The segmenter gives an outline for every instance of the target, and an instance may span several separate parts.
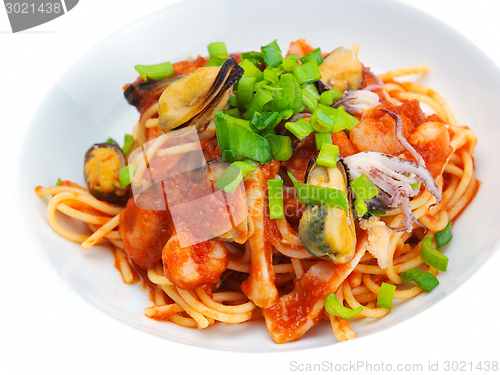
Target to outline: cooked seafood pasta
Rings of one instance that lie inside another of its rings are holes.
[[[47,210],[48,223],[57,234],[88,249],[102,244],[113,252],[116,266],[126,284],[145,283],[153,305],[144,307],[147,318],[201,330],[220,323],[233,324],[254,321],[264,323],[273,341],[279,344],[299,339],[323,319],[329,321],[336,339],[343,342],[356,336],[350,324],[358,319],[382,318],[391,313],[394,300],[406,300],[439,288],[439,273],[454,265],[446,255],[446,246],[452,239],[452,225],[474,197],[481,183],[475,178],[473,154],[477,138],[467,126],[460,126],[442,96],[420,83],[404,82],[404,75],[428,73],[425,65],[377,74],[357,59],[359,46],[325,52],[300,40],[292,43],[285,58],[275,40],[256,52],[229,55],[223,42],[208,45],[209,58],[200,57],[172,64],[136,65],[140,77],[123,88],[126,100],[140,112],[139,120],[125,137],[122,146],[112,139],[97,140],[82,157],[86,187],[61,179],[52,187],[35,187],[37,196],[48,197]],[[91,233],[76,233],[60,225],[56,211],[87,224]]]

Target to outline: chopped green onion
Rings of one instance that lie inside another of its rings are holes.
[[[296,189],[298,200],[302,203],[310,205],[324,205],[339,208],[345,211],[348,211],[348,204],[344,193],[342,190],[321,186],[302,183],[297,181],[289,171],[288,174]]]
[[[311,52],[307,54],[301,58],[299,59],[303,62],[301,63],[306,63],[310,61],[315,61],[318,67],[323,63],[323,59],[322,54],[320,48],[317,48]]]
[[[258,161],[262,163],[266,163],[270,161],[272,156],[271,151],[271,147],[269,143],[266,139],[255,133],[250,129],[248,121],[232,117],[225,114],[221,111],[216,111],[214,122],[216,126],[217,139],[220,151],[230,150],[234,153],[235,157],[238,155]]]
[[[386,211],[373,209],[371,208],[369,208],[368,211],[371,215],[382,216],[380,215],[385,215],[386,213]]]
[[[279,76],[272,67],[268,67],[264,70],[263,74],[264,78],[274,84],[278,82],[279,80]]]
[[[325,113],[324,113],[322,109],[318,108],[312,115],[310,119],[311,124],[315,131],[322,133],[327,133],[332,131],[334,123],[334,120],[329,116]]]
[[[233,95],[229,98],[228,103],[229,105],[233,107],[237,107],[238,105],[238,98],[237,94],[233,92]]]
[[[129,186],[132,181],[137,168],[134,164],[130,164],[120,170],[119,175],[120,182],[123,188],[124,187]]]
[[[315,97],[317,101],[320,99],[320,95],[317,88],[315,84],[311,83],[307,84],[305,84],[301,86],[301,89],[307,91]]]
[[[215,42],[208,45],[208,50],[210,58],[215,57],[221,59],[226,59],[229,57],[226,46],[224,42]]]
[[[434,275],[429,272],[424,271],[414,268],[407,271],[400,273],[399,275],[403,282],[415,281],[424,291],[428,292],[434,289],[439,283],[438,279]]]
[[[224,163],[233,163],[235,160],[235,156],[232,150],[226,149],[222,151],[221,160]]]
[[[347,308],[340,304],[337,299],[335,294],[330,294],[325,300],[325,310],[331,315],[333,315],[342,319],[349,319],[353,318],[363,311],[363,306],[359,306],[358,308],[354,309]]]
[[[301,92],[301,88],[296,79],[291,73],[281,74],[279,85],[282,89],[281,91],[275,92],[275,96],[272,103],[272,107],[273,111],[281,112],[287,109],[292,109],[296,113],[297,113],[302,100]]]
[[[447,226],[443,230],[436,233],[435,234],[436,244],[438,248],[440,248],[444,246],[450,242],[452,238],[452,224],[450,221]]]
[[[134,142],[134,138],[132,135],[126,134],[125,133],[124,141],[124,145],[122,148],[123,153],[126,155],[130,151],[132,147]]]
[[[159,80],[167,78],[173,75],[175,72],[170,62],[160,63],[162,64],[150,65],[136,65],[135,68],[141,76],[144,81],[147,82],[148,78],[155,80]]]
[[[266,136],[266,138],[269,142],[271,146],[272,156],[274,160],[283,161],[289,160],[291,157],[293,152],[291,138],[287,136],[275,135],[271,134]]]
[[[290,118],[294,113],[295,112],[291,109],[287,109],[283,111],[280,114],[282,120],[286,120]]]
[[[267,181],[268,187],[268,193],[270,219],[285,219],[284,213],[283,200],[283,179],[270,179]]]
[[[317,109],[318,105],[318,101],[314,96],[312,93],[307,90],[302,89],[301,91],[302,95],[302,103],[308,108],[311,113],[314,113]]]
[[[357,178],[351,183],[351,187],[353,191],[357,197],[363,200],[368,200],[374,197],[380,193],[379,189],[363,174]]]
[[[250,121],[250,128],[256,133],[260,133],[266,129],[273,128],[281,121],[280,113],[276,112],[255,112]]]
[[[396,290],[396,286],[394,285],[383,282],[381,285],[377,300],[377,306],[379,306],[387,309],[391,309],[392,307],[393,298]]]
[[[416,183],[410,184],[410,186],[414,189],[420,189],[421,187],[421,182]]]
[[[325,167],[335,168],[338,160],[339,154],[339,146],[330,144],[323,143],[318,156],[317,163],[318,165],[327,166]],[[327,133],[327,135],[331,138],[330,133]]]
[[[243,107],[249,102],[250,102],[253,96],[254,85],[256,78],[254,77],[250,77],[246,76],[248,77],[243,77],[239,80],[238,85],[238,106],[242,108]]]
[[[325,144],[332,145],[332,141],[331,134],[329,133],[316,133],[315,136],[316,147],[318,151],[321,150],[322,145]]]
[[[345,111],[345,107],[344,106],[340,106],[337,110],[338,114],[339,113],[343,128],[344,129],[348,131],[349,131],[360,122],[357,118],[351,115]]]
[[[243,59],[247,59],[251,61],[256,65],[259,63],[265,63],[264,59],[261,53],[257,52],[247,52],[249,53],[244,53],[240,54],[240,58],[243,60]]]
[[[206,61],[205,67],[222,66],[225,60],[218,57],[210,57],[207,62]]]
[[[269,44],[265,46],[262,46],[261,49],[262,55],[267,66],[273,67],[277,67],[279,65],[283,62],[283,58],[281,54],[281,51],[277,43],[277,40],[275,40]]]
[[[300,84],[311,83],[321,79],[321,74],[315,61],[310,61],[306,63],[296,67],[293,69],[293,73],[299,83]]]
[[[291,55],[283,59],[283,63],[282,64],[284,71],[292,72],[290,71],[294,70],[292,69],[298,66],[298,62],[299,56],[297,55]]]
[[[107,139],[106,143],[111,144],[116,144],[116,143],[112,138],[108,138],[108,141]]]
[[[243,115],[244,118],[248,120],[252,118],[253,114],[256,112],[261,112],[265,104],[273,100],[273,96],[270,90],[263,89],[259,89],[247,105],[247,111]]]
[[[236,161],[229,166],[221,175],[214,185],[215,188],[222,190],[230,194],[234,193],[238,185],[246,174],[257,169],[257,166],[251,164],[243,161]]]
[[[314,130],[310,123],[306,120],[302,118],[294,122],[287,122],[284,127],[288,130],[295,136],[300,140],[302,140],[314,131]]]
[[[59,177],[56,183],[56,186],[60,186],[62,183],[62,181]]]
[[[236,118],[241,118],[240,112],[238,108],[233,108],[229,109],[223,110],[223,113]]]
[[[320,103],[325,105],[330,106],[332,105],[334,100],[342,97],[342,93],[339,90],[335,89],[331,89],[333,90],[324,91],[320,96]]]
[[[443,272],[447,270],[447,267],[449,259],[444,255],[432,246],[431,241],[432,241],[430,237],[425,237],[421,242],[421,246],[420,255],[423,262],[439,271]]]
[[[244,59],[239,64],[242,69],[243,67],[244,73],[242,77],[254,77],[257,79],[262,75],[262,71],[252,62],[250,60]]]
[[[367,205],[366,205],[365,201],[359,198],[357,198],[354,202],[354,207],[358,216],[358,217],[362,218],[368,211]]]

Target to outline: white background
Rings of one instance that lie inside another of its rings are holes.
[[[438,373],[444,373],[444,361],[472,361],[474,366],[480,361],[500,361],[499,346],[500,329],[497,279],[500,257],[497,250],[463,286],[426,311],[396,326],[376,334],[337,345],[308,351],[272,354],[244,354],[221,352],[190,347],[164,340],[130,328],[92,308],[57,283],[57,279],[45,274],[47,269],[33,253],[23,245],[22,238],[25,234],[14,201],[18,169],[16,159],[26,125],[44,94],[71,64],[102,39],[136,19],[168,5],[172,0],[81,0],[79,4],[68,14],[49,23],[18,34],[11,34],[6,12],[0,4],[0,158],[2,162],[0,232],[0,374],[142,374],[147,373],[192,374],[196,371],[205,373],[266,374],[294,373],[290,361],[303,364],[327,361],[344,364],[360,360],[391,365],[421,363],[426,373],[429,362],[440,361]],[[475,43],[500,66],[499,22],[500,6],[498,0],[455,1],[433,0],[419,0],[414,6],[432,14],[459,31]]]

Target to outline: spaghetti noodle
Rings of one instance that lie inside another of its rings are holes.
[[[113,250],[117,267],[127,285],[137,282],[136,271],[140,273],[149,289],[153,306],[145,308],[145,315],[158,321],[168,321],[184,327],[203,329],[220,322],[230,324],[266,319],[268,329],[274,341],[281,343],[297,339],[323,318],[329,321],[336,339],[342,341],[356,337],[349,320],[328,314],[324,309],[324,297],[334,292],[339,303],[354,310],[362,305],[363,309],[355,318],[381,318],[390,313],[390,309],[376,305],[383,281],[397,286],[403,283],[401,273],[418,267],[436,276],[439,271],[424,263],[420,255],[422,240],[426,237],[432,238],[432,244],[436,246],[434,234],[443,230],[460,215],[474,197],[480,185],[475,175],[473,154],[477,141],[473,132],[465,126],[459,126],[447,103],[438,93],[420,84],[396,81],[402,76],[410,74],[427,74],[427,65],[397,70],[376,76],[370,72],[363,75],[363,87],[375,85],[372,90],[387,109],[407,104],[405,115],[411,120],[419,110],[409,111],[412,100],[430,106],[436,113],[425,117],[415,128],[429,123],[438,124],[452,136],[449,145],[452,151],[433,178],[442,196],[440,203],[425,187],[410,200],[411,213],[423,227],[414,224],[411,231],[389,231],[387,267],[381,268],[378,260],[370,251],[370,227],[358,228],[358,242],[354,258],[349,263],[336,265],[329,261],[312,256],[304,248],[298,236],[293,218],[301,215],[303,207],[293,196],[289,199],[285,196],[285,208],[296,210],[283,219],[269,219],[265,189],[267,179],[274,178],[283,167],[299,178],[303,178],[310,153],[308,147],[296,148],[290,161],[267,164],[245,178],[245,186],[253,190],[253,195],[248,195],[252,226],[251,235],[244,243],[224,242],[223,268],[216,280],[184,290],[173,276],[170,280],[164,267],[176,268],[176,264],[165,265],[161,260],[145,270],[130,259],[128,240],[123,238],[124,207],[98,200],[85,189],[66,180],[60,186],[36,187],[36,194],[41,197],[48,196],[47,215],[48,223],[57,234],[88,249],[95,245],[108,244]],[[140,118],[133,131],[136,148],[156,139],[147,151],[147,161],[155,156],[177,156],[170,170],[191,151],[199,150],[198,143],[173,145],[159,128],[158,109],[158,96],[142,104]],[[211,123],[199,135],[205,159],[210,160],[218,153],[215,125]],[[355,131],[348,136],[343,132],[332,135],[333,143],[339,145],[342,158],[361,151],[364,144],[354,142]],[[90,236],[73,232],[63,227],[57,219],[57,211],[87,224],[94,234]],[[400,227],[406,217],[402,207],[379,214],[379,221],[390,228]],[[176,76],[187,74],[205,65],[207,59],[199,58],[194,61],[174,64]],[[418,284],[406,289],[397,288],[393,298],[402,300],[416,297],[424,291]],[[142,161],[131,184],[141,185],[148,166]],[[287,323],[292,313],[301,310],[304,315],[298,324]],[[291,51],[313,50],[302,41],[292,43]],[[378,121],[377,116],[360,116],[360,120]],[[323,296],[320,305],[311,295]],[[311,116],[306,109],[301,117]],[[176,237],[172,229],[169,238]],[[413,134],[404,134],[409,139]]]

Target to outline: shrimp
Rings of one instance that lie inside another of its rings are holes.
[[[228,263],[228,252],[222,241],[213,239],[194,245],[181,248],[179,242],[178,236],[175,232],[165,246],[162,253],[163,269],[165,276],[170,281],[179,288],[187,290],[196,288],[217,281],[222,273],[226,270]]]
[[[278,291],[274,283],[275,279],[275,273],[272,264],[272,260],[273,248],[266,235],[265,226],[265,210],[267,205],[266,192],[267,182],[268,178],[274,178],[279,167],[279,162],[276,161],[260,167],[253,172],[247,174],[244,179],[247,196],[249,212],[254,226],[254,233],[248,240],[251,256],[249,274],[248,279],[243,282],[241,288],[243,292],[250,299],[258,306],[262,308],[266,308],[272,305],[278,298]]]
[[[433,176],[435,178],[442,174],[443,169],[449,157],[451,156],[453,149],[450,144],[450,135],[448,130],[446,127],[447,125],[441,122],[425,122],[419,126],[408,139],[409,142],[422,157],[426,163],[426,167]]]
[[[300,57],[302,57],[308,53],[312,52],[313,48],[304,40],[306,39],[300,39],[296,41],[291,43],[288,51],[286,56],[288,56],[292,54],[296,54]]]

